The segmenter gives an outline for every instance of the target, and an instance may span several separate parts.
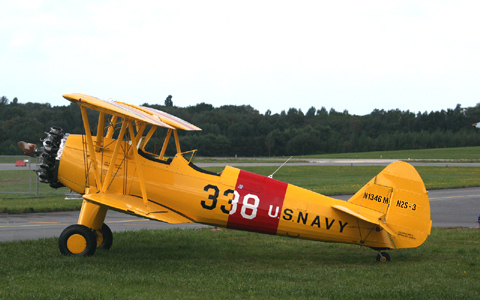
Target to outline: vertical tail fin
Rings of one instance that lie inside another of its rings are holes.
[[[432,223],[430,217],[430,206],[427,192],[422,179],[414,167],[407,163],[399,161],[389,165],[380,173],[369,182],[348,201],[358,210],[354,212],[379,225],[389,233],[395,248],[409,248],[416,247],[422,244],[430,233]]]

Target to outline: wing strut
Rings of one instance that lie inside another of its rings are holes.
[[[176,129],[172,130],[174,131],[174,135],[176,147],[177,153],[181,153],[180,143],[179,142],[178,133]]]
[[[81,112],[85,130],[87,141],[88,153],[89,151],[91,161],[93,166],[96,185],[97,189],[101,189],[102,186],[99,173],[98,172],[98,167],[97,165],[95,152],[91,132],[90,126],[86,109],[84,106],[80,105]]]
[[[129,120],[128,124],[130,136],[132,141],[133,153],[135,159],[137,170],[139,177],[139,182],[141,190],[142,198],[145,205],[148,206],[148,198],[146,193],[145,182],[141,165],[141,163],[139,155],[137,148],[138,139],[141,135],[143,130],[145,129],[145,125],[141,126],[141,130],[138,132],[137,136],[135,136],[133,128],[133,123]]]
[[[168,130],[168,131],[162,147],[159,157],[160,160],[162,160],[165,154],[166,150],[168,144],[173,130],[171,129]]]
[[[111,159],[109,167],[104,181],[104,185],[102,186],[101,193],[105,193],[108,187],[108,182],[110,182],[112,175],[113,170],[115,167],[116,158],[119,152],[123,138],[125,134],[127,125],[127,121],[123,119],[121,129],[116,143],[114,149]]]
[[[100,112],[98,122],[97,130],[96,141],[97,151],[100,151],[101,146],[102,148],[103,140],[103,129],[105,121],[105,114],[104,112]]]
[[[145,138],[144,142],[141,149],[144,151],[145,151],[145,147],[146,145],[153,135],[157,128],[157,126],[153,126],[153,124],[149,131],[146,137]]]
[[[112,138],[115,130],[115,125],[117,121],[118,117],[119,116],[113,115],[111,118],[110,122],[108,126],[108,130],[106,136],[106,138]]]

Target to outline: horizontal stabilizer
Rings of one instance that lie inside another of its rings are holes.
[[[193,220],[182,214],[171,209],[161,205],[161,204],[149,201],[149,205],[147,207],[143,202],[142,198],[128,195],[113,194],[105,193],[97,193],[95,194],[86,194],[82,196],[85,200],[94,202],[101,205],[107,206],[113,209],[143,217],[172,224],[185,223],[192,223]]]
[[[391,236],[395,237],[398,235],[384,223],[377,219],[370,217],[365,216],[355,212],[348,208],[340,205],[333,205],[332,208],[350,215],[366,222],[379,226],[389,233]]]

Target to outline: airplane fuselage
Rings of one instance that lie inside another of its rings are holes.
[[[350,207],[348,202],[331,198],[290,184],[228,166],[219,174],[203,170],[188,162],[181,154],[177,154],[171,161],[159,160],[140,151],[140,161],[133,160],[133,151],[139,151],[125,142],[121,142],[126,155],[119,155],[115,163],[115,175],[108,184],[108,190],[119,195],[126,195],[135,201],[127,201],[124,207],[104,202],[96,204],[156,220],[163,221],[166,214],[178,216],[178,221],[194,222],[235,229],[313,240],[349,243],[378,248],[394,248],[385,230],[376,230],[369,224],[332,208],[335,204]],[[91,164],[86,166],[84,158],[89,155],[81,135],[70,135],[67,139],[62,151],[58,172],[58,181],[81,195],[96,189],[95,183],[94,169]],[[116,141],[112,139],[105,139],[102,146],[95,151],[97,166],[102,177],[106,176]],[[138,173],[140,167],[143,175],[148,203],[143,202]]]

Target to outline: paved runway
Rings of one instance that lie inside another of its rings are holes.
[[[70,211],[66,212],[39,213],[21,214],[0,214],[0,242],[5,241],[29,240],[50,237],[58,237],[67,226],[74,224],[78,221],[79,211]],[[173,225],[169,224],[145,219],[113,211],[109,210],[105,221],[114,232],[145,229],[192,228],[207,227],[209,226],[193,223],[189,223]]]
[[[476,187],[472,188],[433,190],[429,191],[429,196],[431,211],[432,227],[477,227],[478,225],[477,220],[480,213],[480,187]],[[338,196],[337,199],[347,200],[351,196]]]
[[[474,227],[478,226],[477,218],[480,213],[480,188],[465,188],[463,189],[433,190],[429,192],[431,207],[431,217],[434,227],[449,227],[453,226]],[[38,213],[13,215],[5,214],[0,214],[0,242],[4,241],[29,240],[50,237],[58,237],[64,228],[77,222],[79,213],[77,210],[72,212]],[[112,211],[109,211],[105,221],[111,228],[114,232],[130,230],[148,229],[187,228],[207,227],[208,226],[197,224],[185,224],[173,225],[144,219]],[[337,199],[347,200],[350,196],[336,196]]]

